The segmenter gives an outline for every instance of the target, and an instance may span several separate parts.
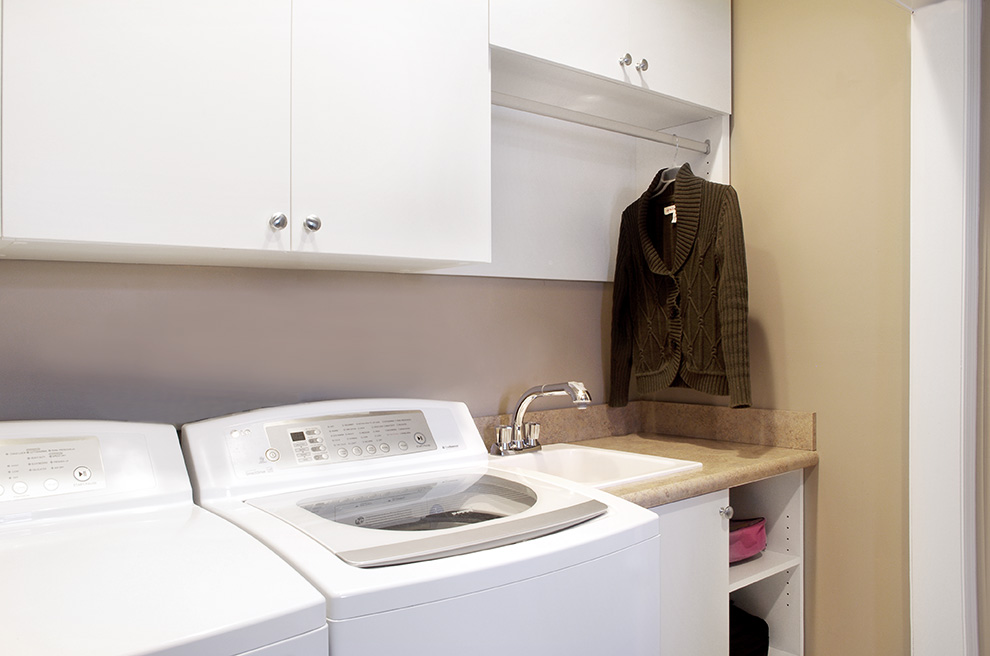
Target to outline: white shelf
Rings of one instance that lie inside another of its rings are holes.
[[[729,589],[732,601],[740,608],[767,621],[770,629],[771,656],[802,656],[804,652],[803,553],[803,471],[797,470],[744,485],[730,490],[730,501],[737,517],[766,517],[767,550],[757,558],[729,566]]]
[[[711,145],[686,138],[676,140],[663,131],[724,115],[720,112],[653,91],[492,45],[491,50],[491,79],[493,103],[499,105],[663,142],[671,145],[680,142],[681,147],[707,153]]]
[[[742,562],[730,565],[729,574],[729,589],[730,593],[783,571],[799,566],[801,562],[801,557],[796,555],[779,553],[771,551],[766,551],[758,556]]]

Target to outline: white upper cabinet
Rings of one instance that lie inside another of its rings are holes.
[[[488,20],[486,3],[475,0],[384,0],[371,4],[358,0],[293,0],[292,194],[293,241],[301,250],[444,260],[490,260],[490,81],[488,69]],[[316,233],[305,228],[304,220],[311,215],[319,216],[322,226]]]
[[[493,45],[611,78],[724,113],[731,113],[731,0],[617,0],[610,2],[595,0],[576,0],[564,3],[557,0],[490,0],[490,38]],[[627,53],[631,56],[627,65],[621,61]]]
[[[636,73],[635,68],[622,66],[618,60],[632,48],[629,11],[631,3],[627,0],[604,2],[600,0],[573,0],[567,3],[556,0],[490,0],[490,40],[492,45],[512,50],[616,79],[629,79],[628,72]]]
[[[288,249],[289,238],[269,229],[269,215],[289,207],[289,153],[290,13],[288,0],[171,0],[165,3],[146,0],[5,0],[3,7],[2,136],[2,236],[14,239],[264,249]]]
[[[3,7],[2,213],[0,253],[9,256],[398,270],[490,258],[490,90],[487,4],[479,0],[385,0],[372,5],[353,0],[5,0]]]

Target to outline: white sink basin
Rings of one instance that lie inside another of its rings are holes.
[[[630,453],[570,444],[554,444],[543,446],[542,450],[505,456],[490,456],[493,462],[501,466],[534,470],[598,488],[602,488],[649,479],[668,476],[702,468],[702,464],[698,462]]]

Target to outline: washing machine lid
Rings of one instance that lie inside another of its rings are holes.
[[[607,511],[605,504],[572,491],[521,475],[481,467],[468,470],[441,471],[368,483],[306,490],[246,501],[250,505],[276,516],[320,543],[348,564],[364,568],[403,564],[480,551],[535,538],[562,530],[591,519]]]

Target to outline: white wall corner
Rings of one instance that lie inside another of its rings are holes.
[[[946,0],[918,8],[912,16],[911,170],[909,504],[911,627],[912,653],[918,656],[953,654],[977,656],[976,610],[975,507],[976,330],[978,299],[980,0]]]

